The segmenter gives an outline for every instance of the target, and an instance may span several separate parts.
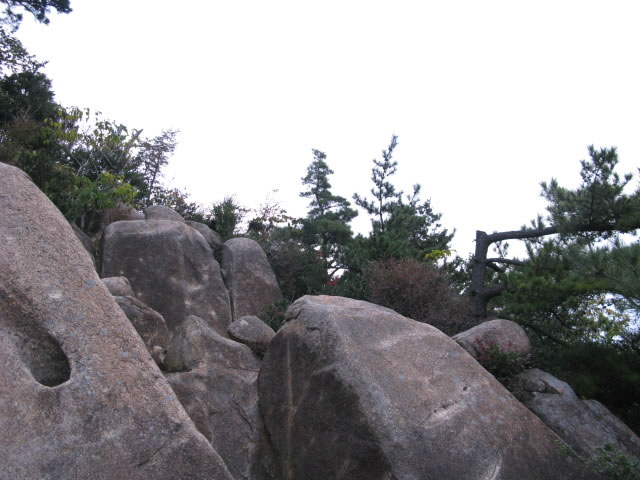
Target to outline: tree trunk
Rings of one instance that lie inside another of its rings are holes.
[[[471,284],[471,297],[474,317],[479,320],[487,318],[487,306],[490,299],[500,295],[506,289],[506,285],[499,285],[485,286],[485,281],[487,266],[493,263],[520,264],[520,262],[510,259],[492,258],[487,260],[487,253],[491,244],[499,241],[511,239],[526,239],[539,237],[558,233],[557,227],[546,227],[546,228],[501,232],[489,234],[483,231],[476,231],[476,247],[473,262]]]

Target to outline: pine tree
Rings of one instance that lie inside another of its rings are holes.
[[[349,252],[350,269],[359,271],[367,261],[382,260],[392,258],[400,259],[411,258],[422,260],[436,251],[442,253],[448,251],[448,246],[453,236],[438,223],[442,216],[432,210],[430,199],[423,202],[420,198],[421,188],[419,184],[414,185],[412,193],[403,198],[403,191],[397,190],[389,178],[397,172],[397,161],[393,160],[393,154],[398,144],[398,137],[394,134],[387,149],[382,151],[382,160],[374,159],[371,178],[374,185],[370,191],[374,199],[369,199],[358,194],[354,194],[355,203],[366,211],[372,218],[372,234],[367,238],[359,236]]]
[[[309,247],[316,250],[328,273],[329,278],[344,266],[343,258],[345,245],[351,240],[352,232],[349,223],[358,213],[350,207],[350,202],[340,196],[334,195],[331,191],[331,185],[328,178],[333,172],[326,163],[326,154],[314,148],[313,153],[314,159],[308,167],[306,176],[302,178],[302,183],[308,188],[300,193],[301,197],[310,199],[307,217],[301,220],[303,243]]]

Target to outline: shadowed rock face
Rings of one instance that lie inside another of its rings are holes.
[[[211,249],[200,233],[182,222],[161,220],[115,222],[107,227],[104,234],[102,248],[102,277],[125,276],[129,281],[137,298],[161,314],[165,320],[170,332],[174,330],[190,315],[196,315],[203,319],[219,333],[226,336],[226,330],[231,320],[229,297],[221,276],[219,264],[213,256]]]
[[[270,341],[275,335],[274,330],[256,316],[244,316],[231,323],[228,328],[228,335],[234,340],[250,347],[254,352],[260,356],[264,356]]]
[[[133,328],[100,280],[68,223],[51,203],[20,170],[0,163],[0,386],[0,478],[7,479],[231,479],[228,471],[217,453],[195,428]]]
[[[524,404],[528,407],[579,454],[588,458],[598,454],[598,449],[608,443],[630,456],[640,458],[640,438],[629,428],[600,403],[594,400],[581,401],[569,385],[546,372],[536,369],[530,369],[517,377],[524,393]]]
[[[257,242],[246,238],[236,238],[226,241],[222,253],[222,267],[226,272],[225,282],[229,291],[233,319],[236,320],[244,316],[262,316],[266,308],[273,303],[281,299],[282,295],[275,276],[264,252]]]
[[[164,356],[169,346],[170,335],[163,317],[159,313],[152,309],[142,302],[131,296],[113,296],[118,304],[138,333],[156,362],[160,365],[163,363]]]
[[[273,339],[265,356],[259,378],[260,407],[276,456],[281,478],[289,480],[320,479],[436,479],[440,480],[515,479],[578,479],[593,478],[569,459],[558,454],[554,442],[558,437],[520,403],[458,345],[433,327],[409,320],[388,309],[364,302],[336,297],[304,297],[293,304],[287,314],[290,321]]]
[[[257,378],[260,365],[257,358],[247,346],[222,337],[201,319],[191,315],[175,332],[166,360],[167,369],[178,371],[167,375],[169,382],[200,432],[209,440],[222,457],[235,479],[249,479],[256,457],[262,423],[259,419],[257,389]]]
[[[191,221],[185,221],[185,223],[199,232],[204,238],[211,247],[215,257],[219,260],[224,243],[221,238],[220,235],[205,224],[199,222]]]
[[[113,296],[127,296],[134,297],[135,295],[127,278],[122,276],[118,277],[108,277],[102,278],[102,281],[107,288]]]

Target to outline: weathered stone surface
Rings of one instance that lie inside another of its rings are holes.
[[[608,442],[626,454],[640,458],[640,438],[602,404],[594,400],[581,401],[569,385],[546,372],[536,369],[530,369],[517,377],[525,393],[522,402],[579,454],[586,457],[591,457],[597,454],[597,449]]]
[[[164,357],[169,347],[170,335],[163,317],[157,312],[139,300],[132,296],[113,296],[120,307],[134,327],[144,342],[148,350],[152,355],[157,364],[162,365],[164,361]],[[154,348],[160,346],[160,351]]]
[[[222,239],[218,233],[206,225],[202,223],[193,221],[186,221],[185,223],[198,231],[205,239],[212,249],[216,258],[221,252],[224,245]]]
[[[262,426],[259,417],[257,390],[258,360],[248,347],[220,336],[204,320],[191,315],[175,332],[166,360],[167,368],[179,372],[167,374],[167,379],[199,430],[211,443],[220,454],[234,477],[238,479],[253,478],[251,474],[252,466],[257,461],[256,454]]]
[[[248,315],[261,316],[269,305],[281,299],[282,295],[275,276],[264,252],[257,242],[246,238],[235,238],[225,242],[222,254],[222,267],[226,273],[225,281],[228,289],[231,303],[232,318],[236,319]]]
[[[388,309],[364,302],[336,297],[303,297],[293,304],[286,315],[290,320],[274,337],[264,358],[259,378],[260,409],[278,458],[281,479],[437,479],[442,480],[581,479],[594,478],[573,460],[559,454],[554,443],[558,437],[520,403],[457,344],[433,327],[407,319]]]
[[[257,355],[263,356],[267,349],[269,343],[275,335],[275,331],[265,323],[257,317],[253,316],[245,316],[238,319],[230,324],[227,331],[231,339],[246,345],[250,347]]]
[[[179,222],[184,223],[184,220],[182,216],[174,210],[168,207],[161,205],[154,205],[147,207],[143,210],[146,221],[147,220],[160,220],[175,221]]]
[[[38,479],[232,479],[220,457],[194,426],[133,328],[100,280],[87,256],[76,254],[82,247],[66,220],[20,170],[0,163],[0,349],[0,479]]]
[[[101,279],[109,291],[113,296],[135,296],[131,286],[127,278],[122,276],[118,276],[116,277],[106,277]]]
[[[514,353],[524,357],[530,353],[531,349],[530,341],[524,329],[514,322],[502,319],[494,319],[482,323],[470,329],[453,336],[452,339],[455,341],[476,359],[480,359],[488,347],[494,346],[498,348],[503,352]]]
[[[152,220],[116,222],[108,226],[103,235],[102,252],[102,277],[123,276],[128,278],[137,298],[161,314],[172,333],[191,313],[204,319],[224,336],[231,319],[229,297],[221,276],[219,264],[215,259],[208,244],[198,232],[183,223],[172,221]]]

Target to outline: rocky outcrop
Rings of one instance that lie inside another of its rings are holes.
[[[0,386],[0,478],[7,479],[172,479],[231,479],[229,472],[217,453],[194,426],[133,328],[98,277],[90,261],[68,223],[52,204],[20,170],[0,163],[0,313]]]
[[[257,379],[260,362],[248,347],[220,336],[204,320],[191,315],[175,332],[166,360],[167,369],[175,371],[166,377],[200,432],[207,438],[222,457],[235,479],[248,479],[251,475],[252,465],[257,461],[256,454],[262,428],[258,410]]]
[[[228,333],[231,339],[246,345],[250,347],[254,352],[260,356],[264,355],[271,340],[275,335],[274,330],[257,317],[253,316],[244,316],[231,323],[228,329]]]
[[[225,242],[222,254],[222,267],[226,273],[225,282],[229,291],[233,320],[238,319],[244,316],[262,316],[267,307],[283,297],[272,269],[263,250],[255,241],[245,238],[235,238]]]
[[[572,460],[559,454],[554,442],[558,437],[520,403],[457,344],[433,327],[407,319],[388,309],[364,302],[336,297],[303,297],[292,305],[287,314],[289,321],[272,340],[265,356],[259,378],[260,407],[277,459],[280,479],[437,479],[441,480],[512,479],[584,479],[593,477]]]
[[[640,438],[600,403],[594,400],[581,400],[567,383],[560,380],[548,373],[537,369],[532,369],[520,374],[517,378],[523,393],[523,403],[580,455],[588,458],[598,454],[598,449],[608,443],[628,455],[640,458]]]
[[[144,209],[144,216],[146,220],[159,220],[174,221],[184,223],[184,220],[182,216],[174,210],[170,208],[163,205],[152,205]]]
[[[522,357],[526,356],[530,353],[531,349],[530,341],[524,329],[514,322],[503,319],[494,319],[482,323],[470,329],[453,336],[452,339],[455,341],[477,360],[482,360],[489,348],[494,347],[505,353],[514,353]]]
[[[215,259],[209,246],[200,233],[182,222],[161,220],[115,222],[107,227],[103,235],[102,250],[102,277],[125,276],[129,281],[137,298],[158,312],[163,316],[170,331],[174,330],[190,315],[196,315],[202,318],[218,332],[226,337],[226,330],[231,320],[229,297],[221,276],[219,264]]]

